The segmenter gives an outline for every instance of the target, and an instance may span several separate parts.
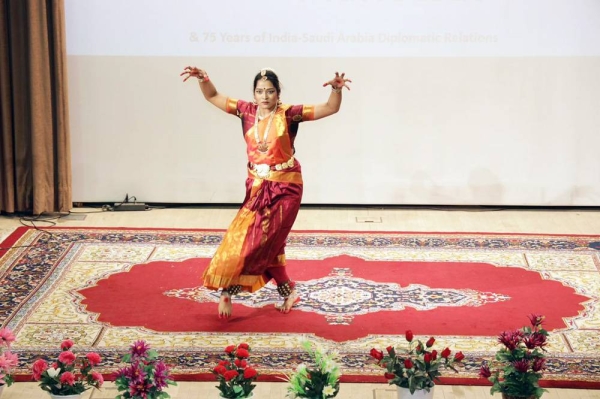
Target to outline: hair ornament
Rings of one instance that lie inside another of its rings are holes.
[[[263,80],[267,80],[267,79],[266,75],[267,71],[271,71],[272,73],[276,75],[274,69],[268,67],[264,67],[266,68],[261,69],[260,73],[262,77],[261,79]]]

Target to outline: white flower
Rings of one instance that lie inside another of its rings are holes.
[[[302,363],[298,365],[296,371],[299,372],[303,372],[307,368],[306,364]]]
[[[56,369],[56,368],[51,367],[47,369],[47,374],[51,377],[53,378],[59,375],[61,369],[60,368]]]
[[[330,385],[328,385],[323,389],[323,393],[325,396],[329,396],[334,394],[335,392],[335,388]]]
[[[324,372],[326,373],[330,373],[335,369],[336,365],[336,363],[330,360],[329,360],[325,362]]]

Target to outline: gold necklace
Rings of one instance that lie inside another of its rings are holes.
[[[275,112],[277,108],[276,106],[270,114],[269,120],[263,134],[263,138],[261,142],[258,132],[259,112],[258,108],[257,108],[255,116],[254,134],[255,140],[257,144],[257,148],[259,152],[264,154],[268,152],[268,146],[267,139],[268,135]]]

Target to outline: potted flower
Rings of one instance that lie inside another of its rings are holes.
[[[399,398],[405,397],[413,397],[432,398],[435,383],[441,375],[440,366],[457,372],[455,367],[465,358],[461,351],[452,356],[452,351],[447,347],[439,353],[433,347],[436,338],[430,337],[424,345],[420,340],[414,340],[414,336],[411,330],[407,330],[405,336],[408,346],[405,350],[397,350],[391,346],[386,347],[386,353],[376,349],[371,350],[370,355],[377,360],[377,364],[385,370],[384,377],[388,380],[389,384],[397,386]]]
[[[163,390],[170,385],[176,385],[170,375],[169,369],[165,363],[159,359],[159,355],[157,351],[153,349],[143,340],[138,340],[131,345],[129,352],[123,357],[122,362],[129,364],[118,370],[115,375],[115,384],[119,392],[123,392],[116,397],[116,399],[159,399],[170,398],[169,394]]]
[[[1,328],[0,331],[0,394],[1,394],[5,386],[10,386],[14,381],[12,373],[18,362],[18,357],[10,351],[11,344],[15,341],[15,337],[12,331],[8,328]]]
[[[258,374],[256,369],[250,366],[248,361],[251,349],[247,343],[242,343],[236,346],[232,345],[227,346],[224,351],[226,356],[212,371],[215,375],[219,384],[217,387],[222,398],[251,398],[253,389],[257,386],[253,382],[257,380]]]
[[[492,395],[496,392],[501,392],[504,399],[515,399],[520,398],[529,399],[540,398],[546,390],[539,387],[538,383],[545,368],[545,350],[548,334],[542,327],[544,316],[533,314],[529,316],[531,325],[515,330],[502,332],[497,340],[504,346],[495,354],[495,363],[499,368],[495,372],[491,371],[488,362],[484,362],[480,370],[480,376],[489,380],[493,385],[490,391]],[[504,375],[500,376],[501,370]]]
[[[61,351],[56,361],[49,365],[44,359],[39,359],[34,362],[32,366],[32,371],[33,379],[40,382],[39,386],[45,391],[49,393],[52,398],[58,398],[62,399],[69,398],[80,398],[82,393],[88,389],[93,388],[99,388],[103,383],[103,377],[100,373],[93,371],[93,367],[98,365],[101,361],[101,357],[96,352],[89,352],[83,357],[78,356],[71,351],[74,342],[70,340],[65,340],[60,344]]]
[[[336,351],[327,353],[322,347],[314,347],[310,342],[304,341],[303,346],[308,353],[314,366],[308,366],[305,364],[300,364],[292,375],[287,378],[289,382],[288,393],[287,397],[294,398],[326,399],[335,397],[339,391],[339,381],[341,374],[340,368],[337,362],[338,354]]]

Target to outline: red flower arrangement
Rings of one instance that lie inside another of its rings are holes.
[[[43,359],[39,359],[34,362],[32,366],[33,379],[40,382],[41,389],[55,395],[69,395],[80,394],[91,388],[99,388],[104,382],[103,377],[100,373],[93,371],[93,367],[97,365],[101,362],[101,358],[97,353],[93,352],[88,353],[83,357],[79,357],[71,351],[74,342],[70,340],[66,340],[61,343],[61,352],[55,362],[50,365]]]
[[[390,384],[409,389],[412,395],[417,390],[424,390],[428,392],[433,388],[437,379],[441,376],[440,367],[443,366],[457,372],[455,365],[459,364],[465,357],[462,352],[458,352],[451,357],[452,351],[447,347],[440,353],[432,348],[435,342],[435,337],[430,337],[424,345],[420,340],[414,340],[414,336],[411,330],[406,330],[405,337],[409,347],[406,350],[398,351],[390,345],[386,349],[386,354],[381,351],[374,348],[370,350],[370,355],[377,360],[377,364],[386,370],[384,376]]]
[[[220,361],[216,367],[212,371],[216,376],[219,383],[217,387],[220,391],[221,397],[233,399],[236,398],[249,398],[256,385],[252,383],[257,380],[258,374],[255,368],[251,367],[248,362],[250,354],[250,346],[246,343],[242,343],[237,346],[231,344],[225,348],[226,359]]]

